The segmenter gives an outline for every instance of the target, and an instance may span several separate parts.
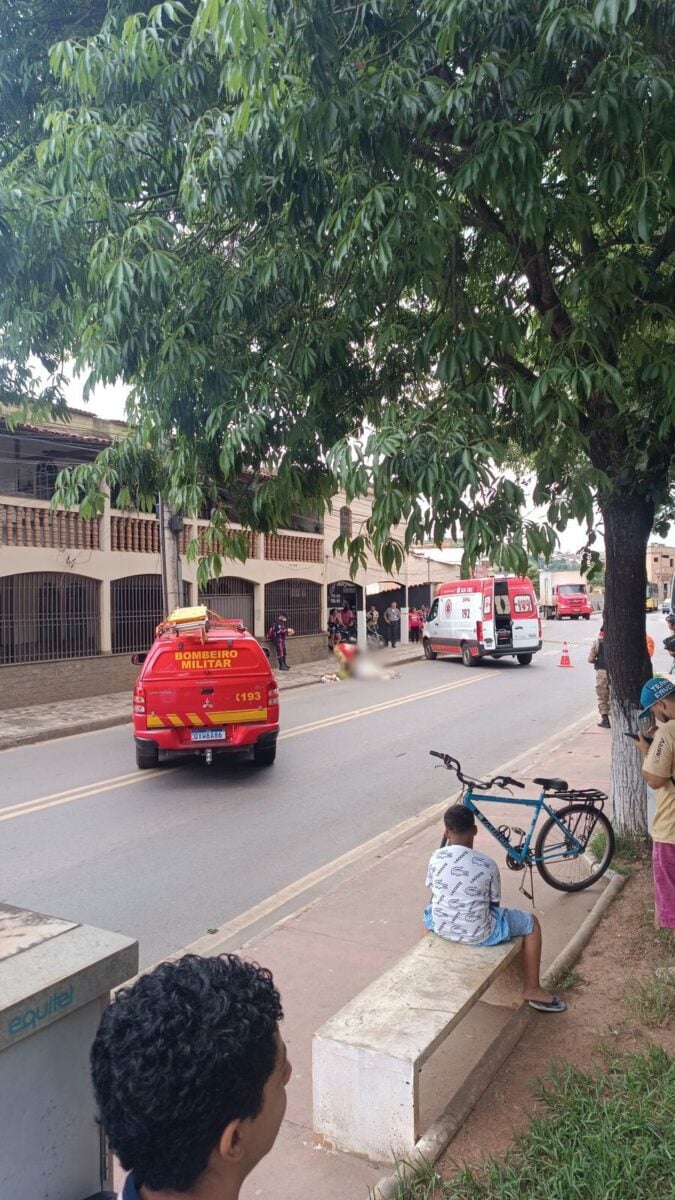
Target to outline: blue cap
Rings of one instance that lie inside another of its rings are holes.
[[[649,711],[655,703],[666,698],[675,692],[675,682],[663,677],[655,677],[646,682],[642,689],[640,696],[640,702],[642,706],[642,710],[639,714],[639,719],[649,715]]]

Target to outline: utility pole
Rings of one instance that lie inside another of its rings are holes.
[[[181,563],[178,548],[177,535],[183,527],[183,517],[174,513],[160,495],[158,507],[158,517],[164,617],[175,609],[182,606],[183,598]]]

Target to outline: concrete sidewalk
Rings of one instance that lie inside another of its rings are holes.
[[[441,818],[445,803],[424,810],[424,778],[420,778],[420,816],[368,843],[360,858],[332,863],[309,879],[306,892],[296,890],[293,912],[282,896],[268,903],[265,925],[261,927],[262,906],[187,949],[204,954],[236,949],[271,969],[282,996],[286,1015],[282,1028],[293,1066],[286,1119],[274,1150],[256,1170],[243,1191],[244,1200],[304,1200],[321,1195],[322,1200],[367,1200],[368,1192],[392,1166],[333,1151],[321,1143],[312,1130],[311,1044],[313,1032],[345,1003],[395,963],[422,935],[421,915],[428,898],[424,884],[428,856],[439,845]],[[422,1131],[432,1123],[510,1016],[510,1010],[480,1001],[423,1069],[421,1091]],[[594,724],[578,723],[564,733],[506,765],[486,759],[465,767],[491,773],[501,768],[527,780],[540,773],[564,777],[574,786],[607,788],[610,738]],[[534,873],[535,908],[544,928],[544,969],[569,942],[606,888],[606,879],[579,895],[553,891]],[[529,909],[530,902],[518,892],[525,875],[507,870],[503,852],[483,830],[476,845],[497,859],[502,869],[503,904]],[[499,807],[491,816],[499,822],[523,824],[522,811]],[[531,1020],[565,1020],[565,1016],[531,1014]],[[448,797],[456,794],[455,778],[448,773]],[[387,821],[387,796],[382,796],[382,825]]]
[[[0,712],[0,751],[9,748],[131,723],[131,690],[92,697],[9,709]],[[291,668],[288,673],[279,672],[277,678],[280,690],[285,691],[321,682],[323,675],[334,672],[336,661],[327,654],[325,658]],[[376,658],[385,668],[421,659],[423,653],[420,645],[398,646],[393,652],[383,650]]]

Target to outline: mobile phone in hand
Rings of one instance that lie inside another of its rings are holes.
[[[624,731],[624,736],[629,738],[636,742],[639,741],[639,735],[635,733],[631,732]]]

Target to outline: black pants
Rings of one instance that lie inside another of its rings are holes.
[[[420,639],[420,631],[419,627],[412,627],[409,632],[409,641],[412,643],[418,643]]]
[[[385,641],[395,649],[396,644],[399,639],[400,631],[400,625],[397,621],[396,623],[385,624]]]

